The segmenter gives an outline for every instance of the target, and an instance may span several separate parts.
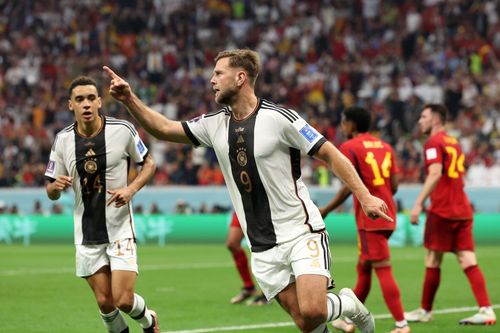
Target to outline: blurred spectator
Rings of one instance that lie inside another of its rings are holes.
[[[193,213],[192,209],[187,202],[181,199],[179,199],[176,203],[175,210],[174,214],[182,214],[180,215],[187,214],[191,214]]]
[[[35,200],[34,203],[33,207],[32,214],[41,215],[45,215],[46,212],[45,211],[43,208],[42,204],[40,200]]]
[[[64,208],[61,204],[57,203],[54,203],[51,208],[51,214],[57,215],[61,215],[64,214]]]
[[[66,110],[68,78],[83,74],[101,78],[101,64],[109,64],[130,81],[143,100],[172,119],[189,119],[220,108],[214,104],[209,82],[215,55],[222,49],[237,47],[257,48],[265,65],[260,76],[259,96],[280,102],[286,101],[330,140],[337,144],[342,140],[337,135],[341,111],[346,105],[361,104],[373,112],[375,132],[394,146],[408,172],[403,181],[414,181],[422,163],[420,157],[415,157],[408,145],[418,146],[420,142],[415,140],[416,122],[424,102],[446,103],[450,111],[449,129],[471,144],[469,164],[478,157],[491,169],[499,150],[500,72],[500,37],[499,2],[494,0],[446,1],[344,1],[166,1],[82,1],[63,1],[4,1],[0,6],[0,186],[32,187],[44,185],[43,174],[55,134],[73,120],[73,115]],[[212,151],[203,148],[193,149],[154,140],[142,131],[141,135],[159,163],[153,184],[221,185],[223,180]],[[134,120],[106,94],[102,92],[105,115]],[[312,168],[305,179],[317,183],[320,164],[309,163]]]
[[[159,208],[158,204],[155,202],[153,202],[150,207],[149,212],[149,213],[153,215],[162,214],[162,212]]]

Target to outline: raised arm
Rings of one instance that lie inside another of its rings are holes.
[[[327,141],[320,148],[314,157],[324,161],[332,172],[340,178],[349,189],[358,199],[366,215],[373,219],[380,217],[392,222],[394,220],[386,214],[388,208],[385,202],[378,197],[372,196],[360,178],[352,164],[333,144]]]
[[[145,105],[133,91],[128,83],[107,66],[103,66],[103,70],[111,79],[109,91],[112,97],[123,104],[129,112],[140,124],[146,131],[158,139],[167,141],[191,144],[193,144],[187,136],[182,126],[181,122],[169,119]]]

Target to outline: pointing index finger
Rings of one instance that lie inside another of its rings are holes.
[[[120,78],[112,69],[107,66],[103,66],[103,70],[110,76],[114,79],[118,79]]]

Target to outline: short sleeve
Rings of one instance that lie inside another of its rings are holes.
[[[222,112],[226,112],[226,110],[224,109],[214,114],[210,114],[208,115],[204,114],[187,121],[181,123],[186,134],[191,141],[194,146],[212,147],[212,140],[211,133],[215,131],[216,123],[217,119],[216,115]]]
[[[440,163],[440,165],[443,161],[442,157],[443,155],[441,146],[438,141],[430,139],[425,143],[423,151],[424,153],[424,157],[425,165],[428,166],[435,163]]]
[[[64,164],[63,154],[62,150],[63,148],[63,144],[60,135],[57,135],[52,147],[46,169],[45,173],[45,177],[53,182],[58,176],[67,176],[68,174],[67,168]]]
[[[310,125],[301,117],[296,113],[291,113],[294,117],[292,123],[288,120],[283,120],[288,124],[285,128],[285,137],[288,142],[287,143],[291,146],[304,152],[311,156],[315,154],[326,141],[322,134],[319,133],[315,128]]]
[[[138,164],[142,164],[144,162],[145,158],[148,153],[148,149],[140,137],[138,133],[135,129],[132,131],[126,131],[131,134],[129,136],[129,140],[127,146],[127,152],[132,159]],[[130,126],[134,126],[131,123]]]

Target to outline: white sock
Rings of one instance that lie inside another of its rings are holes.
[[[312,331],[309,333],[331,333],[328,329],[325,323],[324,323],[320,325]]]
[[[126,330],[128,327],[127,323],[125,319],[119,310],[120,309],[115,309],[115,310],[107,314],[100,312],[101,317],[105,326],[106,327],[108,332],[113,333],[120,333]]]
[[[395,325],[397,328],[401,328],[407,326],[408,326],[407,320],[406,319],[401,321],[396,321]]]
[[[338,295],[331,293],[327,293],[327,322],[331,322],[339,317],[342,311],[342,307],[343,305],[341,300]]]
[[[138,322],[142,328],[148,328],[152,326],[153,320],[151,314],[147,308],[144,300],[139,294],[134,294],[134,303],[132,309],[128,314],[130,317]]]
[[[344,316],[350,317],[356,313],[356,305],[354,301],[354,300],[349,297],[342,295],[340,296],[339,296],[341,303],[341,315],[346,315]]]

